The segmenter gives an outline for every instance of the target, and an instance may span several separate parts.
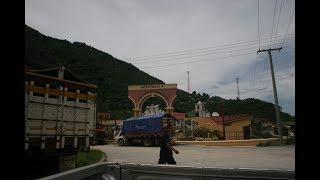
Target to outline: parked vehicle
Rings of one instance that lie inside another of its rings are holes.
[[[106,144],[107,140],[107,136],[106,125],[98,124],[97,122],[96,127],[94,141],[94,145],[102,145]]]
[[[25,151],[26,161],[30,163],[28,172],[34,169],[45,168],[35,159],[50,159],[53,161],[47,163],[58,167],[51,167],[48,169],[57,169],[53,171],[61,172],[75,167],[75,159],[77,151],[88,151],[93,142],[96,126],[96,98],[97,86],[89,83],[81,82],[77,81],[64,71],[64,67],[59,67],[58,77],[50,76],[41,71],[41,74],[33,72],[32,70],[25,72]],[[66,74],[71,79],[63,79]],[[35,170],[38,171],[45,171],[43,170]],[[54,73],[50,71],[51,75]],[[38,167],[32,167],[33,165]]]
[[[135,117],[124,120],[122,125],[117,126],[114,133],[115,137],[115,141],[121,146],[134,144],[138,145],[151,146],[158,146],[160,137],[164,124],[170,124],[175,128],[175,119],[171,114],[162,113],[162,114],[142,116],[140,117]]]

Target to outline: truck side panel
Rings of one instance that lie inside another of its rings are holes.
[[[161,117],[157,118],[141,119],[130,120],[128,121],[123,121],[123,127],[122,131],[123,135],[134,133],[155,133],[160,131],[161,129]]]
[[[25,108],[26,120],[25,128],[26,150],[29,148],[30,142],[37,142],[32,145],[33,147],[37,146],[42,149],[47,149],[46,143],[52,138],[56,138],[57,144],[56,149],[64,148],[66,139],[75,138],[72,143],[76,149],[79,146],[89,147],[89,137],[94,137],[96,119],[95,115],[96,111],[95,112],[96,105],[94,99],[88,97],[95,96],[91,93],[85,94],[80,94],[80,90],[77,91],[76,98],[71,98],[64,96],[63,91],[67,93],[67,88],[59,88],[59,97],[49,93],[57,91],[55,89],[51,89],[48,84],[44,87],[38,87],[33,83],[26,82]],[[86,102],[79,102],[79,97],[86,98]],[[77,137],[85,138],[82,145]]]

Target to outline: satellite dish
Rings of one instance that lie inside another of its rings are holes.
[[[213,111],[212,116],[218,116],[220,115],[216,112],[214,112]]]

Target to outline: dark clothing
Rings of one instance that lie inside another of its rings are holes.
[[[170,145],[170,140],[171,142],[170,137],[168,134],[163,134],[160,139],[160,148],[166,150],[170,150],[171,152],[171,149],[168,149],[167,146],[168,142]]]
[[[167,144],[170,144],[170,136],[167,134],[165,134],[161,137],[160,142],[160,157],[158,163],[159,164],[167,164],[165,163],[172,164],[176,164],[176,161],[174,160],[172,150],[167,147]]]

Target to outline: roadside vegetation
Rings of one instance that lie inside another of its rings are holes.
[[[77,168],[80,167],[92,164],[97,162],[101,160],[105,155],[102,151],[98,150],[91,150],[88,152],[78,152],[76,159],[76,166]]]
[[[284,143],[281,145],[279,141],[280,140],[272,140],[260,143],[255,146],[259,147],[274,146],[290,145],[294,145],[295,143],[295,138],[293,137],[289,137],[291,138],[285,138],[283,139]]]

